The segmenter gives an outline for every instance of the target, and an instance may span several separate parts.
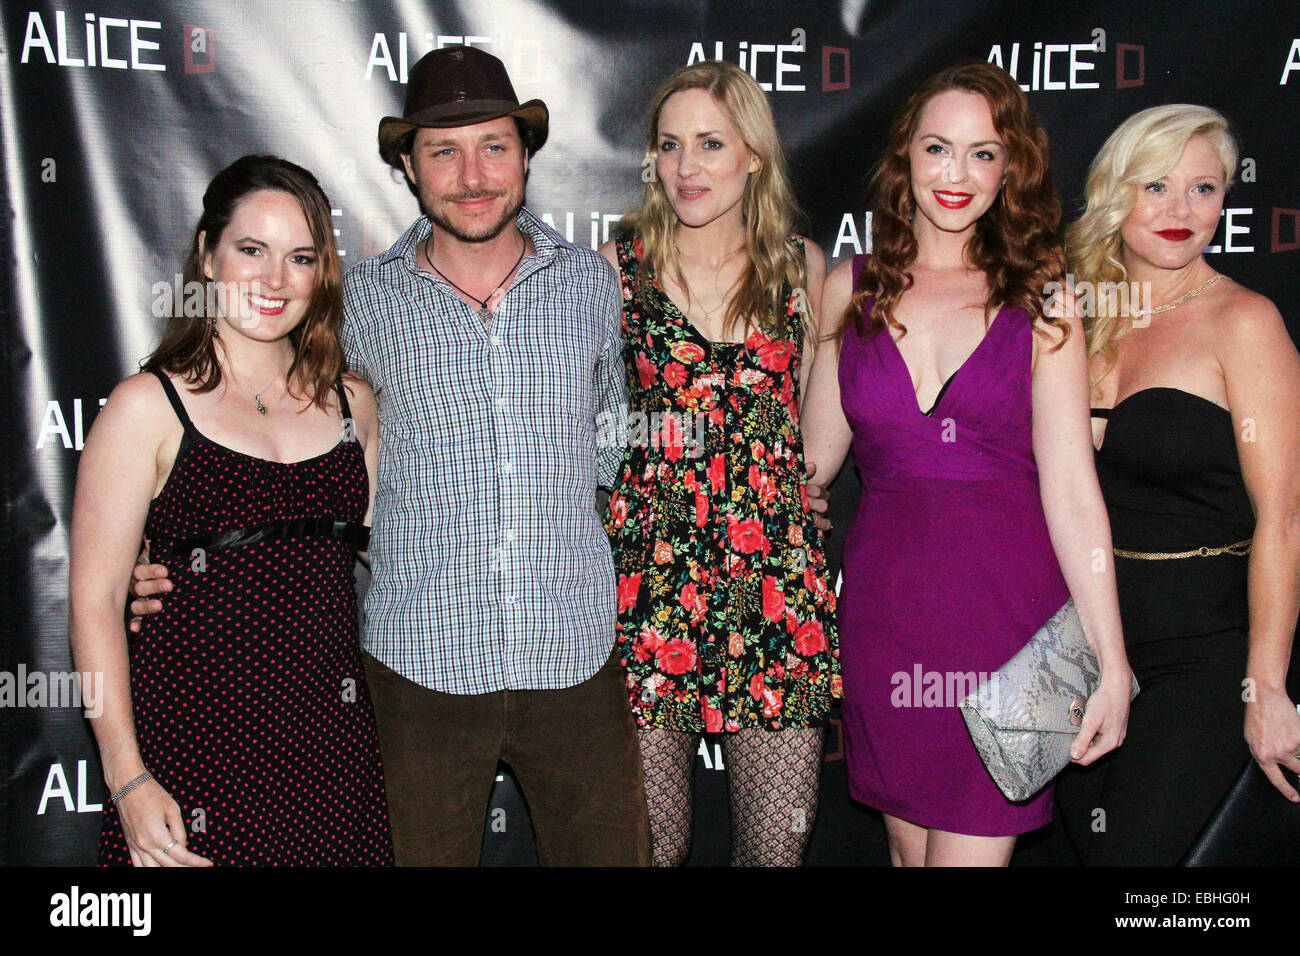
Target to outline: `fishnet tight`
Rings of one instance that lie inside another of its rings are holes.
[[[794,728],[777,731],[753,728],[722,735],[722,746],[728,778],[732,866],[801,866],[816,814],[824,728]],[[685,862],[691,843],[695,757],[701,735],[688,732],[650,729],[639,731],[651,828],[654,866],[678,866]]]

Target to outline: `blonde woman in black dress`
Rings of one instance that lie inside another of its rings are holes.
[[[1300,597],[1300,358],[1275,305],[1216,271],[1202,253],[1213,237],[1237,162],[1237,149],[1223,116],[1203,106],[1169,105],[1142,111],[1126,120],[1106,142],[1090,168],[1085,214],[1068,231],[1067,250],[1089,341],[1097,469],[1112,526],[1119,597],[1128,656],[1143,690],[1133,703],[1124,747],[1087,768],[1072,768],[1058,780],[1058,801],[1072,841],[1087,865],[1177,865],[1252,757],[1285,799],[1300,799],[1279,768],[1300,771],[1300,717],[1284,689]]]

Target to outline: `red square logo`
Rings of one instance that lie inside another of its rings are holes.
[[[186,23],[183,27],[184,73],[210,73],[215,71],[215,57],[214,34],[210,28]]]

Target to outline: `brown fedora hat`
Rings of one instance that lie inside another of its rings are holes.
[[[399,148],[404,135],[416,127],[446,128],[472,125],[505,116],[518,117],[526,130],[525,147],[535,154],[547,139],[549,114],[546,105],[538,98],[520,104],[503,64],[499,59],[483,50],[468,46],[453,46],[432,51],[423,56],[410,70],[403,115],[383,117],[378,128],[379,151],[385,162],[399,170],[404,169]]]

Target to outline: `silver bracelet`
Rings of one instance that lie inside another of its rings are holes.
[[[153,779],[150,772],[147,770],[132,780],[116,793],[110,796],[110,801],[115,805],[134,789],[149,780]]]

